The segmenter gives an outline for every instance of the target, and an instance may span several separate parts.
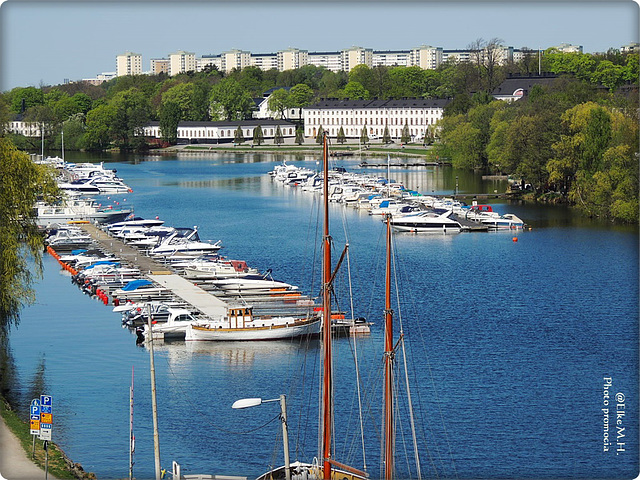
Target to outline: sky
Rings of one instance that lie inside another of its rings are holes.
[[[50,85],[94,77],[103,72],[115,72],[116,56],[127,51],[143,54],[143,71],[150,70],[150,58],[163,58],[178,50],[192,51],[198,56],[219,53],[235,48],[257,53],[273,53],[291,47],[311,51],[338,51],[355,45],[376,50],[408,50],[421,44],[451,49],[463,49],[476,40],[498,38],[507,46],[545,49],[563,43],[583,46],[584,52],[601,52],[639,41],[639,6],[632,0],[565,1],[406,1],[269,1],[172,1],[132,0],[125,2],[99,0],[59,1],[4,0],[0,7],[0,92],[16,87]]]

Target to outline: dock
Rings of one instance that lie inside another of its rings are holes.
[[[147,256],[141,251],[108,234],[97,226],[87,222],[78,225],[91,237],[99,250],[116,256],[122,263],[139,270],[141,276],[155,284],[154,293],[150,293],[147,302],[154,296],[161,301],[178,301],[189,305],[191,310],[207,317],[214,318],[225,316],[228,305],[241,303],[251,300],[257,311],[264,310],[262,314],[279,315],[304,315],[314,307],[314,300],[298,292],[294,295],[277,293],[249,299],[241,296],[221,296],[219,292],[215,292],[198,285],[178,274],[170,267]],[[332,330],[339,335],[368,333],[368,324],[363,321],[357,324],[345,323],[338,325],[333,325]],[[115,306],[124,299],[115,298],[109,288],[99,286],[95,293],[107,304],[108,297],[111,296]],[[78,273],[69,268],[72,275]]]

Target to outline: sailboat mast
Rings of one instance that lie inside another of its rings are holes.
[[[329,234],[328,167],[328,156],[327,135],[325,131],[323,139],[323,188],[324,210],[323,245],[323,323],[322,327],[324,359],[323,365],[322,420],[322,445],[323,465],[323,478],[327,480],[331,479],[331,465],[329,461],[331,457],[331,448],[333,417],[332,392],[332,362],[331,339],[331,298],[330,289],[331,267],[331,238]]]
[[[392,393],[393,381],[392,375],[393,349],[393,312],[391,308],[391,238],[390,215],[386,215],[386,222],[387,229],[386,236],[386,263],[385,286],[385,337],[384,368],[385,374],[384,387],[384,404],[385,412],[384,419],[385,423],[384,428],[385,435],[384,436],[385,480],[391,480],[393,472],[394,429],[393,422],[393,397]]]

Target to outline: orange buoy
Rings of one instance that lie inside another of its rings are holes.
[[[513,242],[518,242],[518,237],[513,237]]]

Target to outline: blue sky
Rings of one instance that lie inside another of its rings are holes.
[[[18,86],[59,84],[66,78],[73,80],[93,77],[102,72],[115,71],[115,56],[129,50],[143,55],[143,70],[149,70],[149,59],[165,57],[176,50],[194,51],[196,55],[215,54],[234,48],[260,53],[268,53],[292,47],[314,51],[335,51],[355,45],[378,50],[408,49],[423,44],[451,48],[464,48],[478,38],[499,38],[512,47],[546,48],[561,43],[581,44],[586,52],[604,51],[638,40],[639,6],[631,0],[555,2],[551,1],[485,2],[385,1],[307,2],[303,1],[219,2],[212,1],[184,2],[133,1],[125,2],[93,1],[74,2],[6,0],[0,7],[0,90],[4,91]]]

